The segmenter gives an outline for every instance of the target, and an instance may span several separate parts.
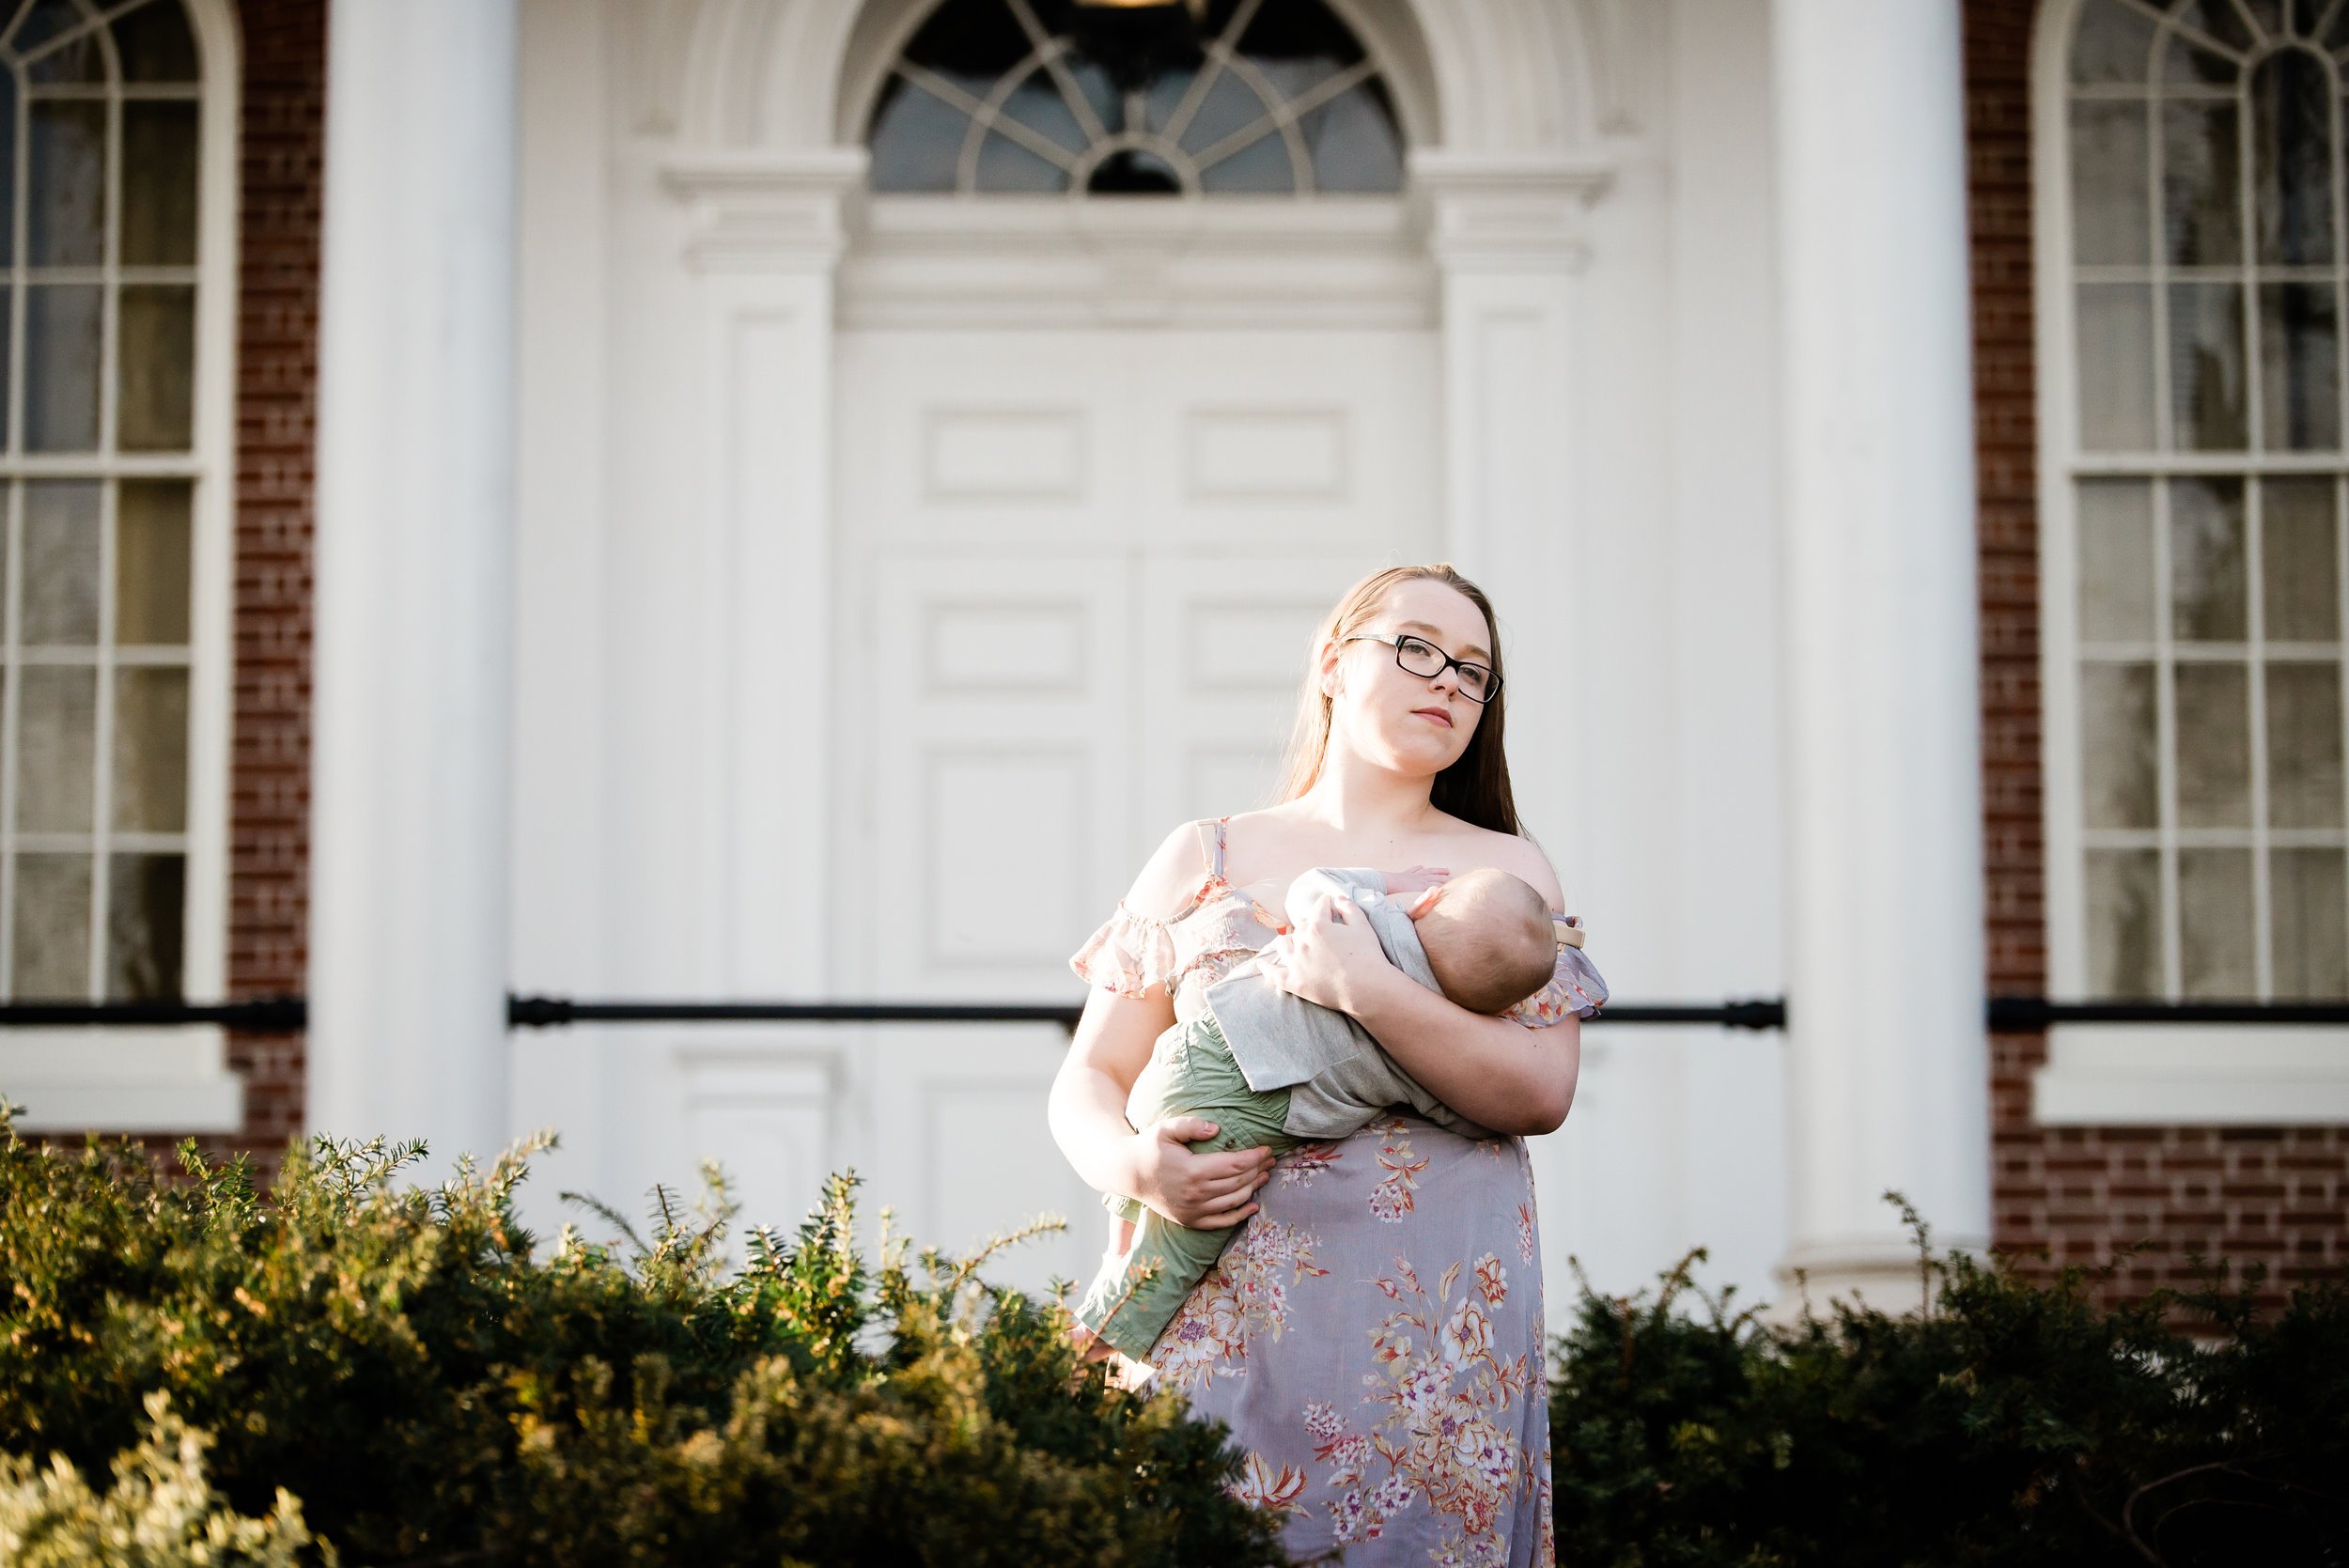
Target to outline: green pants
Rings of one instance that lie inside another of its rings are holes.
[[[1211,1015],[1167,1029],[1155,1045],[1150,1062],[1137,1081],[1128,1114],[1143,1126],[1165,1116],[1196,1115],[1217,1124],[1217,1134],[1189,1145],[1199,1154],[1259,1147],[1284,1153],[1303,1141],[1283,1130],[1291,1097],[1285,1089],[1262,1094],[1249,1088]],[[1104,1265],[1077,1309],[1078,1320],[1118,1351],[1142,1361],[1191,1290],[1206,1276],[1239,1227],[1200,1231],[1177,1224],[1129,1198],[1114,1197],[1108,1201],[1112,1211],[1136,1223],[1132,1248],[1120,1259]]]

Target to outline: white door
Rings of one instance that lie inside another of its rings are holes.
[[[895,1001],[1079,1001],[1066,958],[1115,903],[1160,834],[1186,818],[1246,809],[1267,800],[1316,621],[1348,582],[1377,567],[1429,557],[1438,540],[1436,342],[1424,330],[857,330],[841,334],[837,412],[841,855],[837,995]],[[1098,1207],[1050,1141],[1044,1094],[1066,1042],[1058,1026],[956,1025],[862,1030],[847,1038],[842,1146],[915,1238],[959,1250],[1047,1210],[1070,1219],[1067,1234],[1024,1247],[991,1273],[1028,1285],[1086,1275],[1101,1243]]]

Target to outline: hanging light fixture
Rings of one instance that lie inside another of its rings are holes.
[[[1137,91],[1168,69],[1194,68],[1205,54],[1201,26],[1206,11],[1206,0],[1073,0],[1067,14],[1067,33],[1081,54],[1105,70],[1122,92]]]

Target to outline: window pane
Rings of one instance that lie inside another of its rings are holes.
[[[2242,258],[2237,107],[2231,101],[2171,101],[2163,103],[2161,116],[2164,150],[2164,210],[2169,259],[2175,264],[2238,264]]]
[[[2084,825],[2092,829],[2150,829],[2158,825],[2155,688],[2154,666],[2148,663],[2118,664],[2090,663],[2081,670]]]
[[[1048,71],[1040,69],[1025,79],[1001,106],[1000,114],[1031,129],[1072,153],[1083,151],[1092,141]]]
[[[174,1000],[180,994],[185,860],[178,855],[132,854],[113,856],[109,873],[106,996],[109,1001]]]
[[[1305,114],[1299,126],[1312,155],[1315,188],[1330,193],[1389,193],[1402,190],[1404,151],[1394,114],[1384,102],[1384,91],[1375,80],[1355,85],[1329,102]],[[2140,251],[2144,249],[2142,199],[2140,195]]]
[[[93,826],[96,674],[88,668],[32,668],[22,671],[17,822],[20,831],[86,832]]]
[[[29,117],[27,256],[31,265],[99,265],[103,259],[106,152],[106,107],[101,101],[53,101],[32,103]]]
[[[118,18],[114,24],[115,39],[124,79],[131,82],[193,83],[198,79],[197,53],[181,0],[154,0]]]
[[[885,88],[873,123],[869,179],[873,189],[881,192],[950,192],[956,188],[957,162],[962,140],[971,121],[966,115],[926,91],[894,77]]]
[[[107,80],[105,60],[94,31],[86,30],[30,63],[27,73],[32,83],[47,85],[104,85]]]
[[[1069,178],[1066,170],[999,132],[989,132],[982,143],[978,153],[975,181],[978,191],[996,193],[1055,194],[1066,191]]]
[[[2247,850],[2185,849],[2178,854],[2182,989],[2187,998],[2240,1000],[2256,996],[2255,936],[2250,854]]]
[[[89,997],[90,861],[86,855],[25,854],[16,857],[12,942],[12,996],[20,1000],[83,1001]]]
[[[1184,150],[1195,153],[1205,150],[1241,131],[1257,125],[1268,114],[1264,101],[1234,70],[1219,71],[1176,139]]]
[[[23,547],[27,591],[21,611],[21,642],[34,645],[88,645],[97,643],[100,628],[100,570],[102,523],[99,485],[85,481],[31,481],[24,485]]]
[[[119,645],[182,645],[189,641],[191,578],[191,487],[186,481],[123,481],[117,493],[115,642]]]
[[[2333,257],[2332,162],[2329,92],[2326,69],[2314,56],[2299,50],[2285,50],[2268,57],[2255,72],[2252,85],[2256,220],[2261,260],[2290,265],[2328,263]]]
[[[2248,684],[2247,667],[2232,662],[2221,664],[2182,664],[2175,669],[2177,809],[2179,824],[2190,828],[2248,828],[2250,824]]]
[[[2072,141],[2075,260],[2082,264],[2146,264],[2151,254],[2147,106],[2143,101],[2087,101],[2072,105]]]
[[[2270,662],[2266,672],[2266,740],[2271,826],[2282,828],[2336,828],[2343,825],[2342,719],[2340,670],[2338,663]]]
[[[2340,849],[2274,851],[2271,856],[2270,903],[2275,996],[2279,1000],[2339,998],[2349,994],[2349,924],[2344,923],[2344,862]]]
[[[2135,480],[2088,480],[2078,485],[2078,588],[2082,639],[2091,642],[2146,642],[2155,636],[2155,587],[2151,484]]]
[[[33,451],[89,451],[97,448],[101,345],[101,287],[83,285],[33,286],[27,289],[24,362],[24,436],[26,448]]]
[[[2226,54],[2205,48],[2199,42],[2183,36],[2173,36],[2164,50],[2164,79],[2174,84],[2201,85],[2232,85],[2239,76],[2239,65]],[[2218,0],[2222,8],[2228,0]]]
[[[2092,996],[2120,999],[2148,999],[2163,995],[2158,852],[2150,850],[2090,850],[2086,856],[2088,987]]]
[[[2173,16],[2183,29],[2189,29],[2237,52],[2247,49],[2252,41],[2251,36],[2233,8],[2232,0],[2186,0],[2186,4],[2175,7]]]
[[[2232,284],[2180,284],[2170,288],[2169,349],[2174,445],[2186,450],[2241,450],[2248,444],[2244,355],[2243,289]]]
[[[10,46],[19,54],[30,53],[40,45],[80,25],[86,15],[74,0],[35,0],[10,38]],[[20,8],[11,6],[7,8],[12,13]]]
[[[2181,642],[2241,642],[2248,636],[2243,482],[2237,478],[2178,479],[2170,482],[2170,562],[2172,577],[2172,635]]]
[[[124,149],[120,256],[125,265],[193,265],[196,258],[198,173],[197,105],[193,101],[131,101],[123,104]]]
[[[2154,330],[2151,288],[2141,285],[2096,285],[2078,287],[2079,410],[2081,442],[2087,450],[2141,452],[2155,448]]]
[[[2330,642],[2339,636],[2338,550],[2334,512],[2335,480],[2328,477],[2270,479],[2263,482],[2263,602],[2265,637],[2271,642]]]
[[[120,364],[117,395],[118,446],[125,451],[186,451],[192,444],[194,315],[194,289],[184,287],[125,287],[120,293]]]
[[[2115,0],[2090,0],[2081,11],[2071,56],[2071,78],[2077,83],[2141,83],[2147,76],[2154,25],[2143,14]]]
[[[117,671],[112,780],[114,826],[123,831],[176,832],[185,829],[188,728],[188,677],[185,669],[140,667]]]
[[[2268,450],[2337,450],[2341,444],[2341,415],[2338,315],[2332,285],[2286,284],[2260,287],[2263,445]]]
[[[1202,169],[1202,188],[1213,192],[1254,194],[1286,194],[1297,189],[1297,174],[1286,138],[1274,130]]]
[[[0,70],[0,213],[13,214],[15,208],[17,107],[16,85],[13,71]],[[0,224],[0,266],[12,265],[14,260],[14,224],[12,220]]]

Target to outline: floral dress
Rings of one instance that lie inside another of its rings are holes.
[[[1171,1322],[1151,1356],[1158,1376],[1187,1394],[1196,1413],[1227,1421],[1243,1457],[1239,1494],[1287,1516],[1286,1545],[1300,1557],[1342,1545],[1349,1568],[1407,1564],[1547,1566],[1554,1562],[1539,1241],[1530,1163],[1521,1139],[1470,1140],[1398,1113],[1337,1142],[1308,1144],[1281,1158],[1252,1217]],[[1204,880],[1173,918],[1160,922],[1120,906],[1070,961],[1081,977],[1129,996],[1164,984],[1181,1021],[1205,1012],[1205,987],[1283,929],[1277,915],[1225,881],[1222,863],[1225,819],[1201,824]],[[1526,1027],[1544,1027],[1603,1003],[1605,986],[1576,947],[1563,941],[1553,982],[1506,1014]]]

